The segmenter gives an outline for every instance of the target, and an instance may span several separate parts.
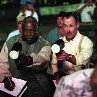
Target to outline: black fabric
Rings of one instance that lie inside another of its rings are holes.
[[[17,69],[22,70],[20,69],[26,68],[28,68],[26,67],[33,64],[33,58],[31,56],[27,56],[23,54],[20,54],[18,58],[16,59],[15,60],[16,66],[17,64]]]
[[[27,84],[28,88],[22,96],[23,97],[53,97],[54,91],[55,91],[55,87],[53,81],[47,76],[49,75],[46,76],[48,80],[48,83],[46,83],[45,79],[41,79],[45,81],[43,81],[44,86],[40,84],[38,80],[42,80],[40,79],[35,79],[34,77],[34,81],[32,78],[29,78],[28,85]],[[45,85],[45,89],[44,87]],[[41,81],[41,83],[42,83],[42,82]]]
[[[45,79],[43,79],[44,84],[43,82],[43,85],[45,85],[45,88],[41,85],[36,77],[32,75],[33,76],[28,76],[27,85],[28,88],[27,89],[23,94],[22,97],[53,97],[53,95],[55,91],[55,85],[54,84],[51,76],[46,75],[47,80],[48,78],[48,82],[47,84]],[[0,97],[15,97],[13,96],[8,94],[1,91],[0,92]]]
[[[0,97],[16,97],[14,96],[13,96],[4,92],[0,90]]]
[[[22,96],[23,97],[45,97],[43,92],[44,92],[42,88],[37,81],[34,80],[30,83],[28,83],[28,88]]]

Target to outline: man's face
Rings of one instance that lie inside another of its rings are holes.
[[[28,22],[24,25],[26,26],[23,28],[22,36],[25,41],[29,44],[33,43],[35,41],[37,34],[37,29],[35,25],[34,26],[32,22]]]
[[[26,4],[25,6],[27,10],[29,10],[33,9],[32,4]]]
[[[63,25],[63,17],[57,17],[57,25],[58,27],[62,27]]]
[[[73,16],[71,16],[67,19],[68,18],[64,17],[63,22],[64,29],[65,31],[65,35],[68,41],[69,41],[75,38],[76,34],[77,34],[77,30],[79,26],[79,22],[78,24]]]

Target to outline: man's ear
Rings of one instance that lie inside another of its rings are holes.
[[[37,32],[39,28],[39,24],[37,22],[36,26]]]
[[[79,28],[79,21],[77,24],[77,28]]]

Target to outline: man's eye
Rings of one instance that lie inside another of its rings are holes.
[[[36,32],[36,30],[34,29],[29,31]]]
[[[65,24],[64,27],[67,27]]]

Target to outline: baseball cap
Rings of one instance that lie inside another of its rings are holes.
[[[17,17],[17,23],[22,22],[24,20],[25,16],[21,16]]]

